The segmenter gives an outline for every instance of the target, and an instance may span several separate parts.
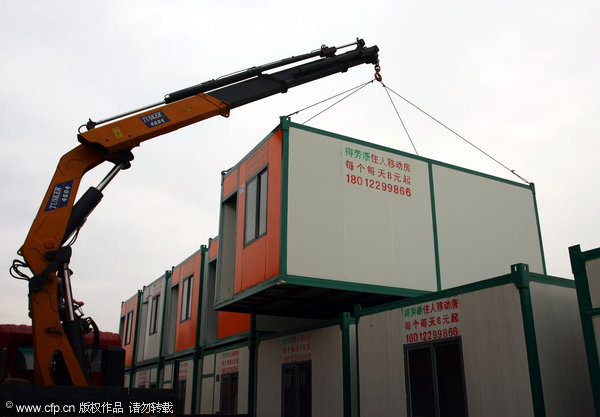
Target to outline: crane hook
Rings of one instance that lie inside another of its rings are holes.
[[[380,73],[380,66],[379,64],[375,64],[375,72],[374,77],[378,82],[382,82],[382,77]]]

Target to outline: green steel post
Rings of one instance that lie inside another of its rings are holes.
[[[519,291],[520,298],[527,355],[534,414],[535,417],[542,417],[546,416],[543,392],[543,386],[539,358],[532,303],[529,282],[530,284],[529,266],[525,264],[517,264],[511,266],[511,274],[515,284]]]
[[[591,299],[589,285],[589,278],[586,269],[586,254],[581,251],[580,244],[569,248],[571,266],[575,281],[585,347],[591,383],[593,399],[596,412],[596,416],[600,416],[600,362],[598,356],[598,347],[595,336],[595,332],[593,324],[593,316],[592,312],[594,308]],[[600,258],[600,251],[596,250],[595,256],[589,258]]]
[[[280,256],[280,275],[285,276],[287,275],[287,242],[288,200],[289,167],[289,141],[290,117],[281,117],[282,144],[281,187],[281,227]]]
[[[130,370],[129,388],[133,388],[133,382],[136,369],[137,353],[138,341],[141,303],[142,296],[144,291],[138,290],[137,296],[136,315],[135,326],[135,330],[133,335],[134,341],[133,340],[132,358],[132,362]]]
[[[172,271],[166,270],[165,273],[164,290],[161,320],[161,330],[157,370],[157,387],[162,389],[163,385],[161,378],[161,373],[164,367],[164,357],[163,353],[164,337],[164,333],[166,325],[166,316],[167,300],[169,292],[169,283],[171,279],[172,275]]]
[[[201,260],[199,282],[198,300],[195,341],[193,359],[193,363],[192,390],[191,409],[193,414],[197,412],[196,407],[198,388],[197,390],[198,382],[198,364],[199,360],[202,356],[202,350],[200,344],[202,316],[204,275],[205,273],[205,259],[207,251],[207,246],[202,244],[200,250],[201,256]]]

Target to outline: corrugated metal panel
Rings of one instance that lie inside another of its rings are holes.
[[[498,287],[490,288],[475,292],[459,295],[462,342],[466,389],[469,415],[497,417],[514,416],[533,416],[533,408],[529,377],[528,363],[519,293],[518,289],[512,283]]]
[[[442,289],[449,288],[504,274],[507,266],[519,263],[527,263],[531,272],[543,273],[544,269],[534,200],[531,189],[505,182],[492,180],[486,177],[459,170],[454,167],[440,166],[434,164],[432,168]]]
[[[575,289],[571,288],[532,282],[530,286],[541,374],[542,378],[545,407],[548,417],[559,417],[568,415],[587,416],[593,415],[594,411],[590,381],[586,358],[582,331]]]
[[[396,416],[401,417],[406,416],[406,396],[401,326],[402,320],[402,309],[398,309],[361,317],[358,326],[358,334],[360,389],[360,417]]]
[[[257,397],[257,415],[265,417],[281,417],[281,360],[275,360],[281,357],[282,347],[282,338],[263,341],[258,346]]]
[[[585,263],[585,266],[588,278],[588,282],[589,290],[592,306],[594,308],[600,308],[600,279],[595,278],[600,276],[600,259],[593,259],[595,260],[590,260]]]
[[[164,275],[144,289],[144,299],[147,300],[147,312],[148,318],[146,319],[147,325],[143,327],[145,335],[145,340],[143,346],[143,360],[148,360],[158,358],[162,331],[162,321],[166,282],[166,278]],[[152,319],[151,314],[153,314],[152,308],[153,298],[157,298],[156,304],[156,331],[151,333],[150,325],[152,324]]]
[[[351,142],[340,140],[327,135],[292,127],[289,136],[288,218],[287,269],[288,274],[354,283],[426,290],[437,290],[428,163],[422,161]],[[403,176],[410,177],[409,184],[402,183]],[[394,161],[394,167],[389,167],[388,159]],[[396,169],[396,162],[403,167]],[[367,173],[370,166],[373,174]]]
[[[215,355],[210,354],[212,355],[208,355],[204,356],[203,361],[203,375],[207,375],[214,374],[215,372]]]
[[[202,378],[202,387],[200,407],[200,414],[214,414],[213,400],[214,392],[214,376]]]
[[[140,305],[139,317],[138,326],[136,334],[137,340],[136,363],[142,361],[144,358],[146,339],[147,334],[148,316],[148,303],[146,295],[147,289],[142,292],[142,299]]]

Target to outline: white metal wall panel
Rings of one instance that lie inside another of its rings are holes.
[[[437,239],[442,290],[506,273],[511,264],[528,263],[532,272],[544,273],[534,196],[530,188],[458,168],[379,149],[357,141],[345,140],[322,133],[291,127],[289,133],[289,148],[287,210],[287,274],[353,283],[425,290],[437,290],[435,239]],[[433,184],[434,204],[433,211],[430,179]]]
[[[143,340],[143,360],[153,359],[158,357],[162,332],[162,316],[163,312],[165,279],[163,276],[161,279],[157,280],[144,289],[143,298],[148,301],[144,305],[146,308],[145,313],[144,325],[142,328],[145,333]],[[151,313],[152,298],[158,296],[159,298],[157,308],[157,329],[155,333],[151,334],[150,335]]]
[[[341,329],[337,326],[333,326],[295,335],[289,335],[279,338],[261,341],[258,348],[257,399],[257,415],[264,417],[277,417],[281,416],[282,376],[282,366],[284,362],[311,360],[312,364],[312,415],[316,417],[338,416],[343,414],[343,382]]]
[[[169,382],[167,383],[171,383],[173,378],[173,365],[174,364],[170,363],[169,364],[165,364],[165,365],[162,371],[162,380],[163,384]]]
[[[156,384],[155,387],[157,387],[157,368],[154,368],[154,367],[150,369],[150,384]]]
[[[265,417],[281,417],[281,382],[282,376],[281,361],[276,359],[281,357],[282,347],[282,338],[261,341],[258,347],[257,398],[257,415]]]
[[[200,404],[200,414],[214,414],[213,400],[214,392],[214,376],[207,377],[202,377],[202,386]]]
[[[288,274],[357,283],[426,290],[436,290],[432,216],[427,163],[422,161],[291,127],[289,153],[287,268]]]
[[[359,318],[358,327],[358,340],[360,388],[360,417],[369,417],[392,416],[405,417],[407,412],[402,335],[401,331],[402,319],[402,309],[397,309]]]
[[[212,414],[215,412],[214,405],[215,372],[215,354],[211,354],[203,357],[202,364],[202,379],[200,410],[200,414]]]
[[[600,258],[598,259],[589,260],[585,263],[592,306],[594,308],[600,307]]]
[[[468,409],[471,416],[503,417],[508,416],[533,416],[533,408],[524,331],[519,292],[513,283],[501,286],[459,295],[463,356]]]
[[[510,265],[521,263],[528,264],[532,272],[544,273],[534,201],[531,190],[459,170],[433,164],[433,176],[442,289],[458,286],[483,279],[506,274]]]
[[[138,347],[136,354],[136,362],[141,362],[144,358],[144,352],[146,344],[147,329],[148,317],[148,303],[142,301],[140,310],[138,326],[140,327],[136,327],[135,324],[132,326],[138,339],[137,342]]]
[[[134,376],[134,387],[139,388],[148,388],[149,386],[149,374],[150,374],[149,370],[145,369],[144,370],[140,370],[135,373]]]
[[[530,286],[541,375],[546,413],[547,417],[560,417],[569,415],[586,416],[594,414],[594,407],[592,399],[592,394],[576,293],[575,289],[533,282]]]
[[[215,354],[210,354],[212,355],[208,355],[204,356],[203,361],[203,375],[214,374],[215,370]]]
[[[339,416],[343,415],[343,380],[342,357],[342,341],[341,330],[338,326],[334,326],[311,332],[312,348],[312,404],[313,416]]]

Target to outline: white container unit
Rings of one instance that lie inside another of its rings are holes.
[[[440,415],[440,410],[452,410],[455,415],[484,416],[563,416],[568,415],[593,416],[593,407],[590,382],[585,363],[584,346],[573,281],[533,274],[528,271],[526,265],[513,265],[512,274],[397,303],[393,306],[363,311],[357,326],[360,403],[362,417],[389,415],[405,416]]]
[[[520,184],[359,140],[296,124],[284,118],[281,124],[223,177],[219,249],[223,261],[217,272],[217,308],[234,311],[331,319],[341,312],[352,310],[354,304],[369,305],[446,289],[503,274],[508,264],[525,263],[536,273],[546,273],[533,185]],[[297,303],[299,294],[304,303]]]

